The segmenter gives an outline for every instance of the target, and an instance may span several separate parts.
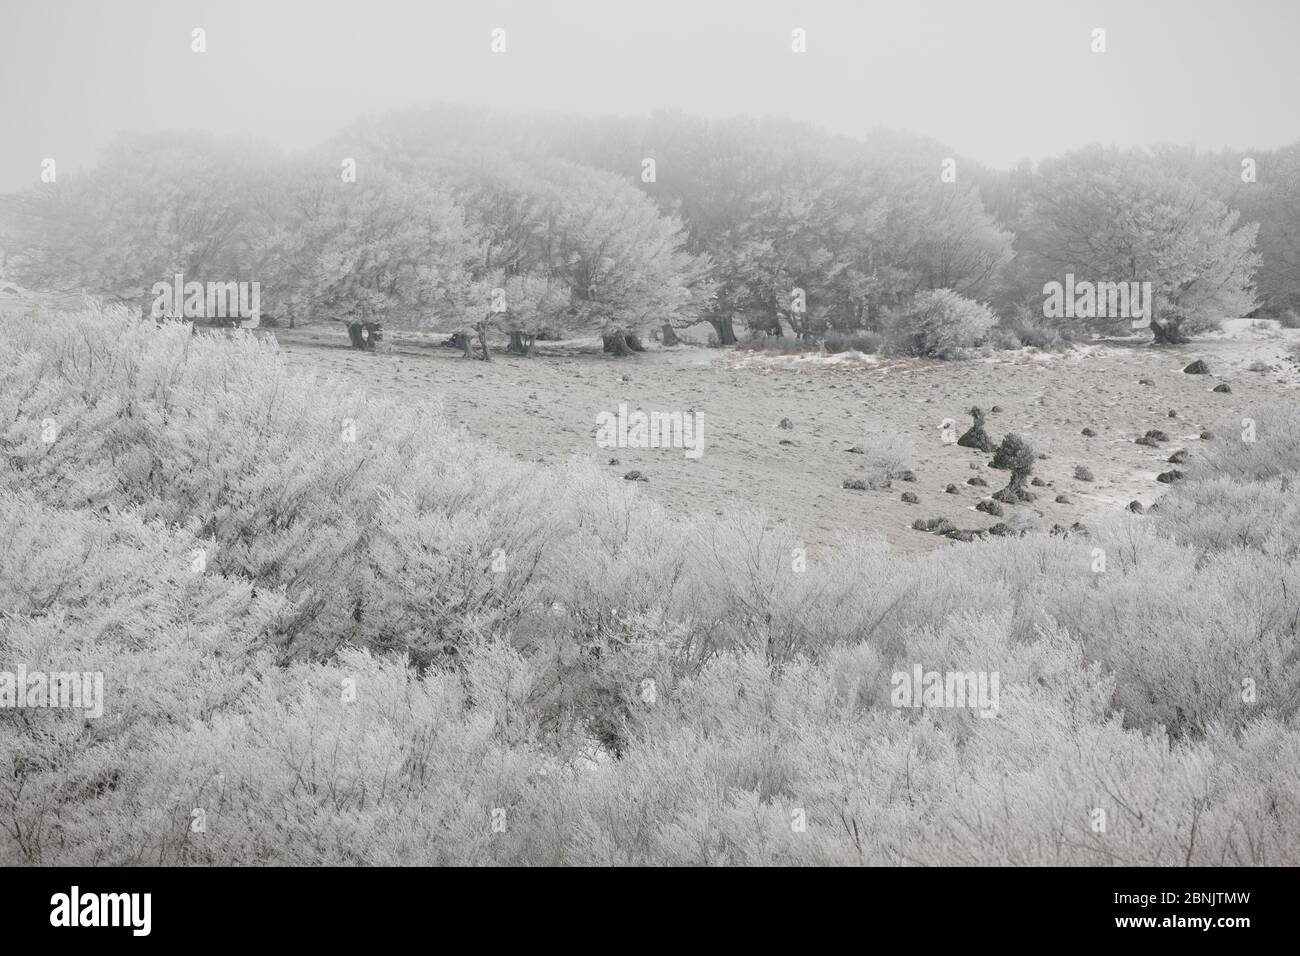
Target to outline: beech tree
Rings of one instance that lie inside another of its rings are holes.
[[[646,121],[575,123],[576,134],[564,139],[572,151],[628,176],[664,210],[682,219],[689,232],[689,250],[710,255],[717,291],[713,306],[704,313],[724,345],[735,341],[732,319],[741,316],[753,330],[815,338],[828,329],[878,328],[887,310],[903,304],[918,292],[949,287],[966,296],[983,296],[992,279],[1011,257],[1011,237],[983,208],[975,165],[952,182],[940,181],[940,162],[953,152],[932,140],[886,131],[874,132],[864,143],[783,118],[709,120],[663,112]],[[640,176],[648,153],[655,163],[652,182]],[[790,306],[800,298],[801,312]]]
[[[601,334],[616,352],[627,352],[649,329],[667,324],[680,327],[696,322],[714,299],[709,260],[689,249],[690,237],[679,218],[666,213],[623,176],[580,162],[556,157],[546,142],[555,130],[537,130],[528,121],[491,122],[464,110],[439,107],[364,121],[340,137],[339,143],[367,142],[376,159],[409,178],[445,181],[464,208],[467,222],[481,243],[471,276],[489,290],[517,277],[522,283],[509,298],[521,304],[484,320],[511,333],[513,349],[527,349],[527,339],[551,324],[577,334]],[[467,332],[481,321],[475,311]],[[560,309],[560,299],[566,290],[570,300]]]
[[[56,183],[42,184],[3,199],[3,244],[14,251],[8,267],[20,284],[50,291],[87,292],[149,308],[153,284],[183,272],[186,281],[256,280],[257,255],[248,228],[257,206],[265,201],[274,155],[264,144],[191,132],[121,136],[105,149],[98,164],[87,172],[64,174]]]
[[[1261,262],[1257,277],[1259,300],[1271,313],[1300,312],[1300,144],[1272,151],[1265,151],[1251,157],[1253,181],[1243,183],[1243,158],[1238,154],[1229,155],[1219,181],[1231,185],[1230,194],[1224,198],[1229,205],[1241,210],[1243,219],[1260,223],[1257,244]]]
[[[504,307],[500,322],[510,336],[509,350],[524,355],[530,354],[535,340],[539,335],[548,334],[557,335],[568,330],[567,321],[571,295],[570,289],[559,280],[539,275],[520,275],[507,278],[501,287]]]
[[[446,190],[426,181],[406,179],[376,163],[366,163],[355,182],[345,182],[328,162],[307,159],[283,171],[284,197],[271,213],[262,234],[267,238],[263,253],[277,300],[293,312],[354,323],[390,320],[424,322],[461,315],[472,271],[481,255],[480,245],[465,222],[463,212]]]
[[[1027,274],[1032,282],[1062,281],[1068,273],[1091,282],[1151,282],[1155,302],[1150,324],[1156,343],[1186,341],[1189,333],[1214,327],[1222,318],[1244,316],[1255,308],[1253,279],[1261,258],[1255,250],[1257,224],[1239,225],[1240,214],[1210,195],[1171,165],[1143,152],[1089,147],[1043,163],[1036,175],[1019,244],[1030,266]],[[1114,329],[1128,324],[1127,319],[1111,317],[1097,324]]]
[[[538,170],[544,227],[539,238],[549,275],[562,281],[571,291],[570,321],[575,328],[615,336],[617,353],[626,353],[626,337],[640,335],[664,321],[688,322],[697,318],[711,296],[707,261],[686,251],[683,225],[675,218],[662,216],[653,202],[616,175],[565,161],[552,161]]]

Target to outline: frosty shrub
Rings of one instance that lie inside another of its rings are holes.
[[[1300,480],[1294,477],[1281,477],[1266,481],[1239,482],[1226,478],[1217,478],[1185,484],[1178,495],[1167,496],[1161,500],[1161,524],[1180,541],[1203,551],[1226,551],[1238,548],[1245,548],[1278,555],[1293,561],[1300,552]]]
[[[859,447],[863,454],[862,462],[870,487],[887,487],[891,480],[899,478],[906,472],[912,470],[914,464],[912,443],[903,436],[882,427],[873,427],[868,429],[863,442]]]
[[[1087,537],[1029,533],[903,558],[882,543],[851,536],[793,565],[798,540],[758,513],[678,519],[594,468],[527,465],[453,433],[435,409],[385,403],[287,372],[273,343],[93,314],[0,321],[0,400],[8,410],[0,441],[0,667],[103,671],[105,714],[96,720],[68,710],[0,707],[0,864],[809,864],[1300,865],[1300,585],[1291,450],[1262,440],[1248,463],[1210,456],[1145,519],[1122,514]],[[893,675],[914,670],[999,675],[996,714],[964,707],[900,707],[892,698]],[[1261,435],[1285,433],[1286,423],[1262,416]]]
[[[919,293],[899,312],[892,316],[889,322],[889,333],[892,350],[902,354],[951,359],[964,357],[982,343],[997,323],[997,317],[988,307],[948,289],[939,289]]]
[[[1192,469],[1192,476],[1219,476],[1245,481],[1257,481],[1282,476],[1300,477],[1300,414],[1293,408],[1262,408],[1249,410],[1244,415],[1216,423],[1212,431],[1218,438],[1205,444],[1201,458],[1202,464]]]
[[[883,337],[880,333],[870,330],[862,330],[851,332],[843,332],[831,329],[827,331],[823,339],[823,343],[827,352],[838,353],[852,350],[867,354],[875,354],[880,352],[883,344]]]

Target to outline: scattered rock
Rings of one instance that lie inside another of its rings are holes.
[[[1074,470],[1074,475],[1075,479],[1086,482],[1091,482],[1095,480],[1095,477],[1091,470],[1085,465],[1077,465]]]
[[[1177,418],[1177,412],[1173,409],[1169,409],[1167,415],[1170,419]]]
[[[954,495],[959,494],[959,489],[957,485],[949,482],[945,489],[945,493]]]
[[[846,450],[847,453],[858,454],[865,454],[864,450],[858,445],[854,445],[847,449]]]
[[[1082,430],[1081,434],[1086,437],[1095,437],[1097,433],[1091,427],[1086,427]]]
[[[958,438],[957,444],[962,447],[972,448],[988,453],[993,451],[995,447],[991,439],[987,434],[984,428],[985,416],[979,407],[972,407],[969,412],[973,419],[973,426]]]
[[[1155,382],[1151,379],[1147,378],[1139,378],[1139,385],[1154,386]]]
[[[1186,366],[1183,370],[1185,374],[1198,375],[1203,375],[1210,374],[1210,369],[1204,360],[1199,359]]]
[[[897,476],[901,481],[908,482],[915,482],[917,479],[915,474],[912,470],[908,469],[898,474]]]
[[[1135,440],[1136,444],[1152,447],[1158,447],[1158,443],[1168,441],[1168,435],[1162,431],[1154,429],[1148,431],[1141,437]]]
[[[1180,464],[1185,463],[1188,458],[1189,454],[1185,449],[1182,449],[1174,452],[1167,460],[1170,464]]]
[[[1137,500],[1134,500],[1129,503],[1128,508],[1129,511],[1136,514],[1145,514],[1145,509],[1141,502]]]
[[[779,423],[778,427],[785,430],[790,430],[794,428],[792,421],[788,418],[782,418]]]
[[[987,487],[988,483],[983,477],[977,475],[967,479],[967,484],[972,486],[981,487]]]
[[[999,405],[993,405],[990,411],[993,413],[1001,413],[1005,410]]]
[[[988,529],[989,535],[1002,536],[1011,536],[1015,534],[1014,530],[1005,523],[999,522]]]
[[[940,534],[945,534],[950,531],[955,529],[955,525],[947,519],[942,517],[935,517],[928,519],[916,519],[912,525],[913,529]]]
[[[621,464],[620,460],[616,458],[609,458],[608,465],[612,466],[616,466]]]
[[[790,446],[796,444],[792,440],[788,439],[782,439],[779,441],[779,445]]]
[[[919,498],[915,493],[908,491],[910,492],[905,492],[901,495],[901,499],[904,503],[915,504],[919,504]]]
[[[857,490],[863,491],[868,490],[868,483],[862,479],[844,479],[842,486],[844,489]]]
[[[1226,383],[1218,383],[1212,391],[1216,393],[1231,393],[1231,387]]]
[[[1161,483],[1170,484],[1184,477],[1184,473],[1176,469],[1171,470],[1161,473],[1157,476],[1156,480]]]
[[[1036,476],[1031,479],[1030,484],[1037,487],[1044,487],[1048,485],[1040,478]]]
[[[645,482],[649,479],[638,470],[634,470],[624,474],[624,480]]]
[[[1208,441],[1213,439],[1214,437],[1213,433],[1209,430],[1203,430],[1200,434],[1200,439],[1204,441]]]
[[[1072,502],[1066,494],[1060,494],[1055,497],[1055,502],[1061,504],[1069,504]]]
[[[986,499],[978,502],[975,507],[977,511],[989,514],[995,517],[1000,517],[1004,515],[1004,510],[998,502]]]

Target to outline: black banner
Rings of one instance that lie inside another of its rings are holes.
[[[690,935],[739,939],[784,928],[806,942],[823,935],[828,941],[848,934],[881,941],[899,932],[946,947],[1020,938],[1047,940],[1132,939],[1146,945],[1203,940],[1220,947],[1284,933],[1294,920],[1285,913],[1295,894],[1293,870],[1153,869],[917,869],[694,871],[594,871],[375,869],[9,869],[0,871],[7,943],[77,934],[78,943],[111,936],[124,943],[348,943],[403,938],[450,918],[467,927],[545,934],[578,932],[592,940],[673,935],[690,927]]]

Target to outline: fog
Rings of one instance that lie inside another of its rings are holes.
[[[314,2],[309,5],[253,2],[4,0],[0,23],[1,192],[37,181],[41,158],[55,157],[62,171],[83,168],[121,130],[203,129],[264,137],[288,149],[306,148],[360,116],[438,99],[524,113],[546,110],[592,115],[677,108],[704,115],[783,114],[854,136],[876,126],[900,127],[941,139],[961,154],[999,167],[1097,141],[1125,146],[1177,141],[1213,148],[1274,147],[1300,138],[1300,114],[1292,102],[1300,75],[1291,46],[1300,26],[1300,6],[1288,0],[1044,4],[1041,0],[774,3],[766,0],[616,4],[605,2]],[[506,54],[490,52],[492,29],[506,30]],[[806,30],[807,53],[792,54],[791,30]],[[191,52],[191,30],[206,30],[207,52]],[[1106,29],[1106,53],[1091,52],[1091,32]]]

